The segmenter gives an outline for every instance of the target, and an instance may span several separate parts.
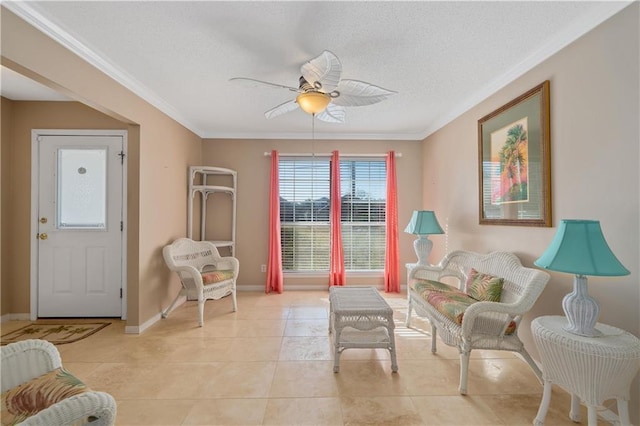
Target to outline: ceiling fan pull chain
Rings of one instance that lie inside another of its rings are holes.
[[[315,113],[313,113],[312,115],[311,113],[312,119],[312,133],[311,148],[312,160],[315,161],[315,151],[314,147],[315,137]]]

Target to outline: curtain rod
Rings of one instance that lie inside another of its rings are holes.
[[[287,157],[291,156],[300,157],[310,157],[314,156],[323,157],[331,157],[331,153],[281,153],[278,155]],[[364,153],[360,154],[342,154],[341,152],[340,157],[387,157],[387,154],[368,154]],[[395,152],[395,157],[398,158],[402,157],[402,153]],[[271,157],[271,152],[264,152],[264,156]]]

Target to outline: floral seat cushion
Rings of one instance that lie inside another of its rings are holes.
[[[428,303],[433,306],[436,310],[456,324],[461,325],[463,320],[465,310],[471,305],[479,300],[467,294],[452,286],[437,281],[417,279],[412,284],[413,289]],[[508,335],[513,334],[516,328],[516,323],[512,320],[504,333]],[[500,290],[502,287],[502,282],[500,282]]]
[[[433,291],[436,291],[448,293],[455,293],[464,295],[465,293],[454,287],[441,282],[437,281],[422,279],[416,279],[412,284],[413,289],[425,299],[427,294]]]
[[[447,292],[433,291],[426,295],[426,301],[430,304],[435,307],[437,311],[444,315],[452,321],[459,325],[462,325],[463,316],[466,308],[478,301],[461,292]]]
[[[72,374],[62,368],[58,368],[36,378],[4,392],[1,396],[1,408],[0,417],[2,425],[14,425],[24,421],[28,418],[49,407],[67,398],[90,391],[86,385]]]
[[[234,270],[215,270],[213,271],[205,271],[201,273],[204,285],[218,283],[224,281],[234,278]]]

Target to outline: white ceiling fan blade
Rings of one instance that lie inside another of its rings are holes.
[[[373,85],[369,83],[355,80],[349,80],[345,79],[340,82],[337,89],[340,95],[331,101],[337,105],[346,106],[361,106],[370,105],[385,100],[390,96],[397,93],[397,92],[389,90]]]
[[[268,82],[250,78],[236,77],[229,80],[230,82],[239,83],[243,85],[248,87],[267,86],[275,88],[283,88],[295,92],[299,92],[301,91],[297,88]]]
[[[343,106],[339,106],[332,103],[330,103],[325,110],[315,116],[320,120],[325,122],[336,123],[344,123],[346,115],[346,110]]]
[[[271,109],[265,112],[265,116],[267,119],[271,119],[295,110],[299,108],[299,106],[295,100],[290,100]]]
[[[301,73],[305,80],[313,86],[318,82],[323,86],[316,88],[325,93],[331,92],[337,88],[341,78],[342,66],[336,55],[329,51],[325,50],[321,55],[307,62],[301,66]]]

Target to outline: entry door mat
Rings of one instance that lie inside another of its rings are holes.
[[[31,324],[1,336],[0,339],[2,345],[29,339],[39,339],[46,340],[56,345],[58,345],[75,342],[83,339],[97,332],[111,324],[110,322],[103,322],[99,323],[71,323]]]

